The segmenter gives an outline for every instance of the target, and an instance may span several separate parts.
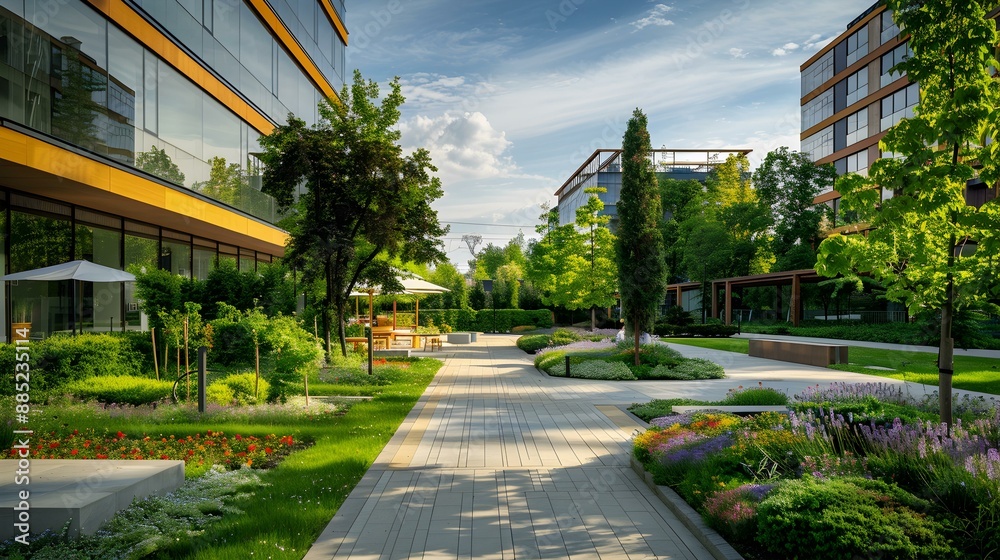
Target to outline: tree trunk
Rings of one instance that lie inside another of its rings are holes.
[[[339,339],[342,356],[347,357],[346,334],[345,318],[346,311],[342,306],[337,309],[337,311],[338,341]]]
[[[949,248],[946,298],[942,309],[941,330],[938,365],[939,371],[939,398],[940,418],[941,422],[946,423],[950,431],[953,419],[952,408],[952,389],[954,358],[954,341],[952,337],[952,328],[954,313],[954,281],[953,272],[956,238],[953,232],[949,238]]]
[[[640,363],[640,337],[641,335],[639,326],[640,326],[638,318],[634,322],[634,365],[639,367]]]
[[[591,310],[591,331],[597,330],[596,329],[596,307],[592,307]]]

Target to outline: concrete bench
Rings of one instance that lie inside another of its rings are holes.
[[[465,332],[454,332],[452,333],[447,333],[447,341],[451,344],[470,344],[472,341],[472,337],[471,333]]]
[[[823,367],[833,364],[848,364],[848,346],[794,341],[759,339],[749,339],[749,356]]]

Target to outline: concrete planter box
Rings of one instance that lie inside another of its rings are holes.
[[[447,342],[451,344],[470,344],[473,340],[472,333],[462,332],[457,333],[447,333]]]

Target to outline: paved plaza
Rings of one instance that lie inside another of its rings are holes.
[[[685,397],[709,400],[721,399],[731,387],[762,384],[795,393],[810,385],[874,380],[867,376],[673,344],[684,356],[708,358],[726,367],[728,379],[696,382],[660,381],[617,382],[551,378],[534,369],[531,357],[515,347],[515,335],[484,335],[474,344],[447,346],[435,355],[446,363],[392,439],[307,554],[306,559],[459,559],[464,558],[708,559],[714,557],[629,467],[631,435],[644,426],[622,410],[625,406],[655,398]],[[926,388],[912,383],[907,389],[919,396]]]

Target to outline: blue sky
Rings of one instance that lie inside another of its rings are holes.
[[[441,220],[452,225],[444,244],[450,259],[464,271],[470,255],[460,239],[463,233],[481,234],[485,243],[505,244],[519,229],[498,225],[469,225],[458,223],[522,225],[525,235],[533,236],[542,203],[555,204],[553,193],[597,147],[619,148],[628,118],[637,106],[647,114],[653,147],[678,148],[752,148],[751,161],[755,164],[768,151],[784,145],[798,150],[800,65],[845,29],[847,24],[871,5],[873,0],[806,1],[802,0],[617,1],[580,0],[352,0],[347,3],[348,69],[359,68],[365,77],[384,83],[399,75],[407,98],[400,124],[404,146],[429,148],[446,193],[435,205]]]

